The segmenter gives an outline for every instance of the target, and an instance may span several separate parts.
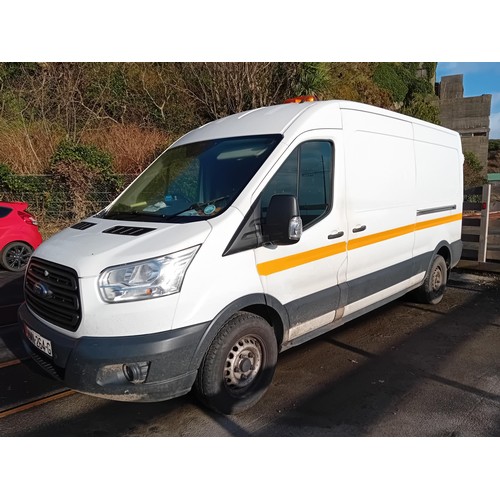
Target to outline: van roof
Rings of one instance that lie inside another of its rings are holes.
[[[178,140],[175,145],[225,137],[234,137],[252,135],[283,134],[287,132],[299,133],[303,131],[318,128],[342,128],[342,123],[340,109],[347,109],[359,110],[421,124],[442,130],[447,130],[442,127],[398,113],[374,106],[351,101],[339,100],[330,100],[328,101],[319,101],[282,104],[254,109],[231,115],[208,123],[194,130],[189,132]]]

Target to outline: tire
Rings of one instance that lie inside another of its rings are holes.
[[[34,250],[27,244],[23,242],[13,242],[6,245],[2,251],[0,257],[0,261],[2,266],[9,271],[15,272],[18,271],[24,271]]]
[[[195,390],[201,402],[216,412],[229,415],[239,413],[251,407],[259,401],[267,390],[272,380],[276,366],[278,351],[277,340],[273,329],[262,317],[246,312],[239,312],[232,317],[220,330],[208,350],[200,366],[195,384]]]
[[[441,255],[436,255],[433,260],[430,268],[425,278],[424,282],[419,289],[417,289],[417,298],[421,303],[437,305],[442,299],[446,288],[448,272],[446,263],[444,259]]]

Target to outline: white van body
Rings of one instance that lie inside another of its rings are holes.
[[[176,151],[207,151],[215,144],[231,144],[211,159],[226,170],[212,173],[219,186],[232,184],[227,179],[260,156],[266,160],[242,182],[235,195],[203,200],[204,179],[196,181],[198,202],[187,207],[189,196],[166,193],[164,200],[150,205],[145,196],[155,190],[147,176],[159,175],[169,187],[174,184],[165,172],[202,172],[204,152],[195,160],[169,160],[172,165],[153,164],[108,208],[45,241],[35,252],[25,275],[26,301],[19,313],[27,349],[38,362],[72,389],[97,396],[127,401],[159,401],[185,394],[194,386],[203,401],[217,411],[236,414],[258,401],[271,381],[278,352],[304,342],[417,288],[424,301],[435,303],[441,299],[448,273],[460,260],[463,187],[463,157],[458,132],[382,109],[345,100],[276,105],[241,113],[212,122],[186,134],[163,154],[175,159]],[[290,241],[275,241],[265,235],[274,197],[285,206],[296,201],[299,212],[290,224]],[[186,210],[168,216],[159,214],[175,203]],[[147,280],[162,274],[162,286]],[[246,138],[257,138],[247,148]]]

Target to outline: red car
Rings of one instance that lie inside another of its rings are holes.
[[[29,204],[22,202],[0,202],[0,262],[1,266],[10,271],[23,271],[27,265],[32,252],[42,243],[42,237],[38,230],[37,222],[33,215],[25,211]]]

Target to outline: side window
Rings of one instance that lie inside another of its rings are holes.
[[[0,218],[2,218],[8,215],[12,210],[11,208],[4,207],[0,207]]]
[[[329,211],[332,201],[333,144],[328,141],[308,141],[298,146],[284,162],[264,190],[261,196],[261,216],[264,221],[271,197],[276,194],[290,194],[296,196],[298,200],[300,212],[304,227],[308,227],[321,218]]]

